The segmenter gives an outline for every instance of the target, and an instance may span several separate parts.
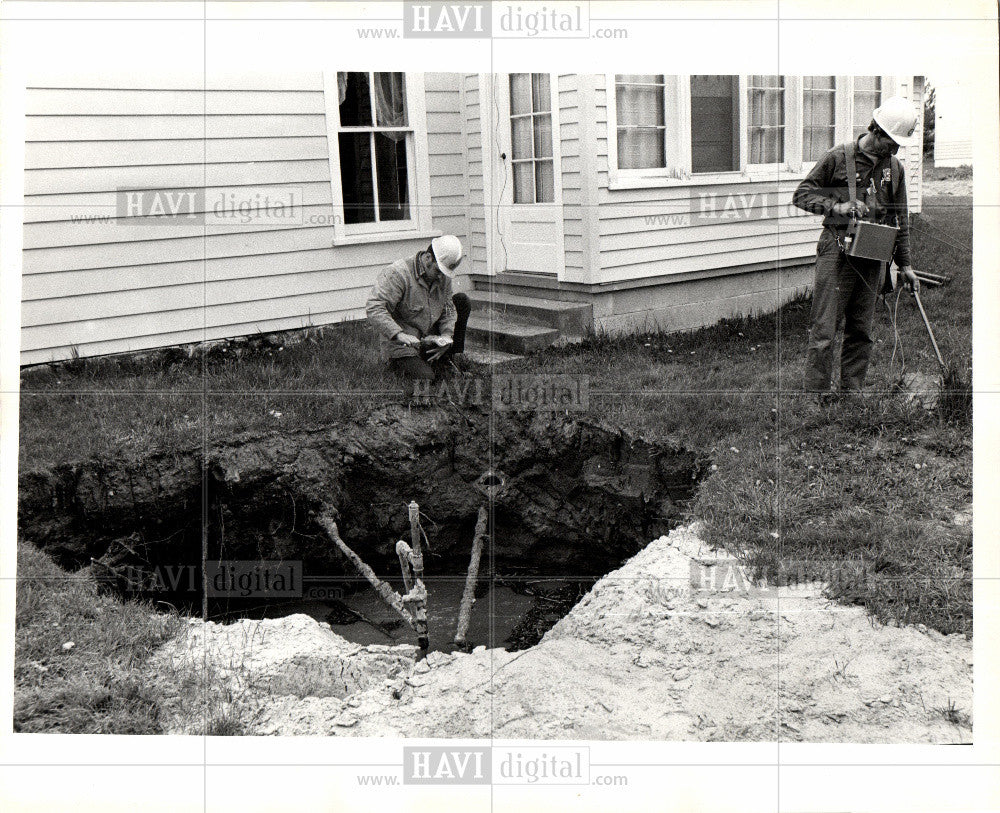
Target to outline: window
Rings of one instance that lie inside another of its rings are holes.
[[[604,79],[607,107],[608,184],[613,189],[732,183],[737,172],[748,182],[800,174],[848,136],[852,126],[866,127],[873,108],[882,102],[883,90],[897,81],[892,77],[847,77],[827,75],[686,75],[607,74]]]
[[[665,83],[663,75],[648,75],[627,74],[615,76],[615,86],[617,117],[617,149],[619,170],[665,168]]]
[[[552,127],[550,82],[548,74],[510,74],[510,103],[511,137],[514,197],[514,203],[549,203],[554,201],[554,170],[552,146]]]
[[[697,173],[735,171],[739,169],[739,86],[738,77],[733,75],[692,75],[690,81],[691,125],[691,172]]]
[[[830,149],[834,146],[835,136],[835,76],[804,76],[803,81],[803,150],[802,159],[806,162],[813,162],[818,160]]]
[[[413,142],[413,130],[408,121],[404,75],[400,73],[339,72],[337,76],[339,99],[339,120],[338,137],[340,172],[345,224],[352,225],[407,221],[411,219],[411,173]]]
[[[784,76],[750,75],[748,79],[748,129],[749,157],[748,164],[769,164],[782,163],[784,159],[784,141],[785,129],[784,106]]]
[[[872,119],[872,113],[881,103],[882,90],[880,76],[858,76],[854,78],[853,111],[852,130],[855,136],[866,130]]]

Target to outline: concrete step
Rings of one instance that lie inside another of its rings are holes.
[[[492,313],[502,318],[509,317],[513,320],[558,329],[562,334],[575,335],[583,335],[591,329],[593,324],[593,306],[587,303],[569,302],[531,296],[521,296],[505,292],[474,290],[469,295],[473,312],[485,314]]]
[[[508,353],[521,355],[551,346],[560,338],[560,331],[550,327],[526,324],[499,317],[495,315],[477,313],[469,317],[467,328],[467,338],[479,346],[489,346],[490,338],[492,333],[494,348]]]
[[[492,290],[498,293],[504,293],[513,295],[556,299],[560,296],[558,279],[554,276],[523,274],[507,272],[498,274],[488,274],[476,273],[470,274],[473,290],[478,291],[485,291]]]
[[[553,291],[557,291],[559,287],[558,277],[554,274],[535,274],[522,272],[506,271],[497,274],[471,273],[470,276],[477,290],[484,290],[491,285],[498,287],[504,286],[534,289],[545,289]]]
[[[493,367],[524,358],[520,355],[508,353],[495,348],[493,349],[475,344],[467,343],[463,354],[469,361],[482,366]]]

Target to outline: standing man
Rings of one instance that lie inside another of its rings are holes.
[[[407,378],[432,380],[438,377],[452,357],[463,352],[466,327],[471,307],[468,296],[463,293],[452,294],[452,281],[455,270],[462,260],[462,247],[458,238],[452,235],[444,235],[433,239],[428,249],[417,253],[414,257],[397,260],[381,272],[366,304],[367,319],[381,337],[382,350],[392,369]]]
[[[901,145],[913,144],[918,117],[912,103],[898,96],[887,100],[873,112],[868,131],[854,142],[833,147],[816,164],[793,194],[793,204],[806,211],[825,215],[818,244],[805,381],[806,391],[819,393],[822,400],[829,397],[833,367],[833,344],[839,321],[844,319],[844,337],[841,358],[841,393],[861,393],[873,347],[872,330],[875,306],[886,271],[883,262],[846,256],[843,241],[852,216],[898,228],[893,257],[907,285],[917,286],[917,278],[911,268],[905,174],[895,155]],[[850,200],[847,174],[850,157],[855,165],[858,199]]]

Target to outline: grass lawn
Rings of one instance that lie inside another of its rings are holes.
[[[731,321],[692,333],[595,340],[581,349],[569,349],[519,363],[522,369],[591,375],[591,409],[605,421],[620,424],[651,437],[671,437],[708,451],[715,471],[703,481],[690,511],[708,522],[712,540],[740,555],[774,580],[792,581],[817,577],[830,582],[831,595],[864,605],[883,622],[921,623],[944,632],[972,633],[971,425],[960,417],[949,421],[893,391],[903,371],[888,312],[882,307],[876,319],[877,344],[868,382],[871,391],[862,402],[823,407],[801,392],[810,302],[798,301],[767,317]],[[954,277],[948,286],[924,289],[922,297],[944,357],[960,382],[971,382],[971,198],[940,197],[925,199],[923,214],[913,217],[912,234],[915,267]],[[903,294],[896,309],[898,334],[908,373],[922,372],[932,384],[939,378],[939,367],[911,295]],[[957,392],[953,400],[963,404],[966,393]]]
[[[111,597],[98,595],[97,586],[86,571],[71,575],[58,567],[44,553],[24,544],[18,549],[18,582],[16,601],[14,731],[40,732],[140,734],[161,733],[162,725],[157,693],[144,666],[154,649],[174,636],[182,625],[178,617],[154,612],[152,605],[121,602]]]
[[[898,346],[884,308],[875,319],[878,341],[868,383],[873,391],[860,402],[822,407],[800,392],[808,324],[808,301],[792,302],[776,314],[731,321],[690,333],[596,338],[582,345],[546,351],[515,363],[504,372],[578,373],[590,376],[591,419],[690,445],[712,457],[712,471],[701,483],[690,513],[707,521],[711,538],[778,581],[824,578],[837,598],[864,605],[883,622],[921,623],[945,632],[972,633],[971,423],[954,409],[947,420],[894,390],[905,366],[937,380],[938,367],[914,302],[904,293],[897,308]],[[398,385],[384,371],[366,326],[346,325],[319,331],[295,346],[265,337],[215,348],[199,358],[173,351],[143,358],[108,358],[22,371],[20,442],[22,472],[96,455],[140,462],[152,449],[186,449],[239,433],[302,429],[357,417],[398,398]],[[156,730],[156,713],[135,677],[143,657],[164,633],[148,607],[95,597],[92,583],[57,570],[47,558],[23,545],[19,555],[17,667],[19,721],[30,727],[95,731],[97,709],[120,711],[119,730]],[[941,349],[959,382],[971,380],[971,198],[928,197],[912,228],[915,267],[952,276],[952,283],[922,294]]]

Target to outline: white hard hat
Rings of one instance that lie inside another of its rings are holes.
[[[915,141],[914,132],[918,122],[918,115],[912,103],[904,97],[895,96],[888,99],[872,113],[872,117],[876,124],[894,141],[899,145],[903,146],[912,145]]]
[[[433,239],[431,243],[431,249],[438,266],[448,279],[453,277],[455,269],[460,263],[462,259],[462,248],[460,240],[455,235],[443,235]]]

